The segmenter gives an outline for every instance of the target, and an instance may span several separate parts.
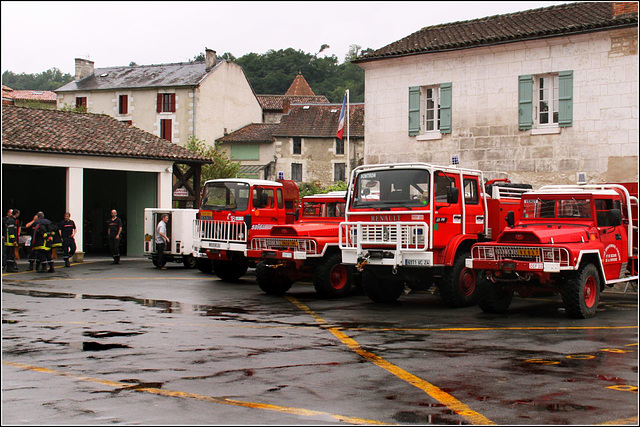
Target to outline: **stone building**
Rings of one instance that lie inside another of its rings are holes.
[[[134,66],[119,66],[94,69],[93,61],[76,58],[75,80],[56,90],[58,107],[84,107],[89,112],[106,114],[172,142],[183,145],[187,142],[189,136],[194,135],[212,145],[216,139],[245,125],[262,121],[262,109],[241,67],[233,63],[217,58],[215,50],[205,49],[205,62],[180,63]]]
[[[55,92],[51,91],[37,90],[15,90],[3,85],[2,87],[3,95],[3,105],[13,105],[21,107],[39,108],[48,109],[56,109],[57,98]]]
[[[300,72],[295,78],[285,94],[283,95],[256,95],[263,110],[263,123],[279,123],[283,114],[287,114],[291,104],[308,103],[329,103],[328,99],[324,96],[315,94],[302,74]]]
[[[577,173],[585,172],[589,182],[638,182],[638,3],[580,2],[427,27],[353,61],[365,70],[365,163],[400,162],[410,160],[449,165],[453,155],[458,155],[462,167],[482,169],[488,178],[507,176],[514,181],[530,182],[534,185],[575,183]]]

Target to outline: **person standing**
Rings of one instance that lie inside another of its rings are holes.
[[[34,245],[34,240],[33,240],[35,225],[37,222],[38,218],[36,213],[31,221],[25,224],[25,228],[31,228],[31,239],[29,242],[29,250],[28,259],[29,265],[26,271],[30,271],[34,270],[34,263],[38,262],[35,268],[38,268],[39,262],[37,259],[37,255],[36,250],[33,249]]]
[[[15,258],[15,249],[18,244],[18,227],[15,212],[20,212],[11,210],[11,214],[5,218],[3,230],[3,236],[6,268],[6,272],[15,272],[19,271]]]
[[[6,216],[2,218],[2,268],[5,269],[6,265],[6,244],[5,246],[6,238],[6,232],[7,222],[10,217],[12,217],[13,211],[13,209],[8,209],[6,213]]]
[[[33,226],[32,250],[36,251],[37,262],[39,261],[41,269],[37,267],[36,272],[41,273],[47,271],[47,266],[49,267],[48,271],[53,274],[54,270],[54,264],[51,253],[53,245],[53,239],[52,222],[44,217],[44,213],[41,211],[37,213],[37,219]]]
[[[120,264],[120,255],[119,250],[121,233],[123,228],[121,219],[117,216],[117,212],[114,208],[111,212],[111,218],[108,222],[108,229],[109,245],[111,254],[114,260],[111,264]]]
[[[58,229],[60,233],[62,239],[63,257],[65,263],[65,267],[70,267],[70,259],[74,254],[76,250],[76,243],[74,237],[76,233],[76,226],[74,221],[70,219],[70,212],[65,212],[64,216],[64,220],[59,223]]]
[[[164,251],[167,246],[170,242],[170,240],[167,236],[167,223],[169,218],[168,214],[162,214],[161,219],[156,227],[156,232],[155,241],[156,245],[158,269],[166,270],[164,258]]]

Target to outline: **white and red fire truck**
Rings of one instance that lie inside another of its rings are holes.
[[[506,311],[510,305],[514,291],[524,298],[538,292],[561,294],[566,313],[572,318],[587,318],[595,316],[601,291],[620,282],[635,281],[637,288],[638,272],[637,185],[600,184],[596,185],[564,185],[546,186],[522,196],[520,221],[509,218],[509,225],[494,242],[475,244],[466,265],[478,273],[477,293],[478,303],[482,310],[493,313]],[[627,188],[635,188],[635,195],[631,196]]]
[[[532,186],[505,182],[491,182],[491,193],[485,197],[484,177],[481,171],[450,166],[446,167],[422,163],[393,164],[361,166],[353,170],[350,180],[345,222],[341,223],[339,236],[343,263],[362,269],[362,281],[366,294],[375,302],[391,302],[397,300],[405,289],[424,290],[436,284],[443,299],[453,307],[473,304],[476,279],[475,271],[464,267],[473,244],[497,236],[505,225],[502,212],[508,209],[517,213],[521,194]]]
[[[264,230],[268,230],[277,225],[291,224],[296,220],[299,201],[299,191],[295,182],[288,180],[273,181],[237,178],[239,179],[219,179],[207,181],[204,186],[201,205],[193,227],[193,254],[197,259],[197,267],[202,271],[208,273],[214,272],[219,278],[228,281],[234,281],[241,277],[253,263],[244,255],[253,232]]]
[[[342,297],[349,293],[352,285],[352,268],[341,264],[341,254],[338,244],[338,233],[339,225],[344,219],[346,191],[338,191],[325,194],[307,196],[302,199],[300,220],[293,224],[275,226],[268,230],[261,230],[253,234],[247,254],[247,258],[259,260],[256,269],[256,276],[259,287],[268,294],[281,295],[288,291],[295,282],[304,279],[311,279],[318,294],[328,298]]]

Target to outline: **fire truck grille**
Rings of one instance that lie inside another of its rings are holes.
[[[317,245],[315,240],[307,239],[272,238],[271,238],[254,238],[251,242],[251,250],[292,250],[302,252],[309,254],[317,254]]]
[[[567,249],[555,247],[538,247],[516,246],[491,246],[481,245],[473,248],[472,253],[472,259],[483,260],[503,260],[508,259],[512,260],[525,261],[540,263],[546,262],[555,263],[559,263],[561,267],[565,266],[569,266],[569,253]]]
[[[194,239],[205,240],[211,240],[223,242],[246,243],[247,229],[245,222],[227,221],[205,220],[198,219],[194,221],[193,232]]]
[[[354,248],[358,245],[385,246],[393,246],[402,249],[416,249],[423,250],[426,246],[428,233],[428,229],[426,223],[407,222],[405,223],[380,223],[358,222],[347,222],[341,224],[340,231],[340,236],[341,246],[345,248]]]

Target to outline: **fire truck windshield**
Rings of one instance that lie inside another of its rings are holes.
[[[563,197],[561,198],[550,198],[546,199],[536,198],[525,198],[523,201],[523,207],[522,218],[526,219],[531,218],[592,218],[591,207],[591,201],[589,198],[578,199],[571,197]]]
[[[245,211],[248,207],[250,193],[250,189],[249,185],[245,183],[229,182],[213,182],[206,184],[201,206],[202,210],[218,210]]]
[[[406,207],[405,208],[428,206],[429,202],[429,188],[430,176],[429,171],[421,169],[386,169],[384,170],[363,172],[358,174],[352,206],[356,208]]]

